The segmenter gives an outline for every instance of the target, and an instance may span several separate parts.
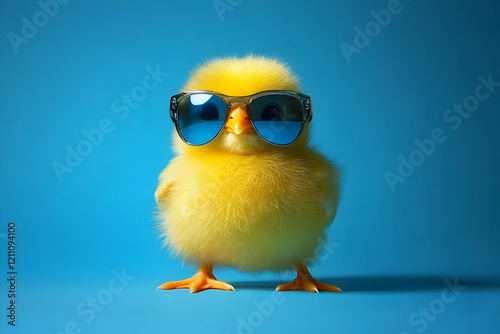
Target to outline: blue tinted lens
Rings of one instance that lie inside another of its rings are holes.
[[[226,110],[226,104],[224,100],[216,96],[208,94],[197,93],[182,97],[179,101],[178,114],[178,123],[181,134],[185,141],[192,145],[202,145],[207,143],[214,139],[223,127]]]
[[[303,109],[301,101],[294,96],[281,94],[269,94],[257,98],[252,101],[250,107],[251,117],[254,127],[261,137],[272,143],[280,145],[286,145],[291,143],[297,139],[301,131],[303,123]]]

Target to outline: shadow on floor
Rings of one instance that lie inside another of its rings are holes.
[[[329,278],[319,277],[317,279],[323,282],[338,286],[345,292],[366,292],[370,291],[375,292],[406,291],[427,290],[439,290],[446,287],[445,278],[453,285],[455,277],[457,278],[457,284],[467,286],[468,289],[479,289],[500,288],[500,279],[485,278],[461,276],[406,276],[401,276],[366,276]],[[259,281],[234,282],[229,282],[237,289],[274,290],[277,286],[287,282],[279,281]]]

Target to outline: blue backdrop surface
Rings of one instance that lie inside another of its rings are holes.
[[[500,329],[500,215],[498,211],[500,176],[500,3],[496,1],[262,1],[255,0],[185,1],[69,1],[43,0],[0,2],[0,240],[1,268],[0,314],[2,333],[145,333],[149,332],[264,333],[282,332],[341,333],[497,333]],[[207,291],[192,295],[187,291],[155,291],[159,283],[189,277],[195,271],[163,251],[155,229],[154,193],[158,175],[173,156],[171,142],[173,127],[167,111],[169,97],[178,92],[191,69],[204,60],[227,55],[244,56],[251,53],[277,57],[287,62],[302,79],[303,92],[311,96],[314,107],[312,143],[344,169],[342,200],[337,217],[312,267],[313,275],[343,288],[344,294],[293,292],[273,294],[276,285],[293,278],[293,273],[249,275],[230,269],[215,269],[217,277],[234,285],[237,292]],[[9,223],[15,226],[15,267],[8,268]],[[7,324],[10,301],[15,301],[15,327]],[[15,276],[15,298],[8,296],[10,276]]]

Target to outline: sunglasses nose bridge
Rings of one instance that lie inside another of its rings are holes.
[[[247,119],[249,118],[248,113],[247,104],[243,102],[239,101],[233,101],[235,102],[231,102],[228,106],[229,110],[229,118],[232,119],[238,115],[238,114],[244,118]]]

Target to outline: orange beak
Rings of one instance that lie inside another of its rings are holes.
[[[229,133],[233,133],[238,135],[243,134],[249,134],[255,132],[249,118],[248,114],[244,105],[240,104],[234,104],[231,108],[230,112],[229,117],[226,123],[225,128]]]

